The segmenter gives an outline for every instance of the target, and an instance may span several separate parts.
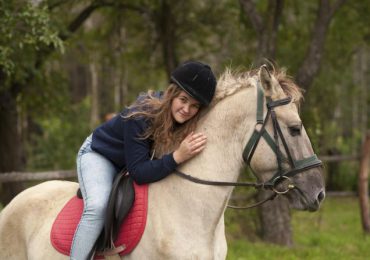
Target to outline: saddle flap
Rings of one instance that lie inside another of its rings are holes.
[[[127,172],[122,172],[118,174],[114,180],[108,203],[105,220],[104,229],[97,242],[96,246],[97,250],[103,250],[107,248],[112,248],[115,246],[111,243],[116,240],[120,227],[124,219],[127,215],[132,206],[135,199],[135,193],[133,181],[128,175]]]

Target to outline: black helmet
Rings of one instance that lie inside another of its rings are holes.
[[[171,77],[171,82],[176,84],[180,87],[191,96],[201,103],[203,105],[207,105],[211,102],[215,92],[216,84],[216,79],[209,65],[200,62],[194,61],[189,61],[184,63],[179,66],[172,72]]]

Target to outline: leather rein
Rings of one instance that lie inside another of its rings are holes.
[[[278,165],[278,170],[271,179],[263,183],[251,182],[229,182],[215,181],[200,179],[176,170],[174,173],[180,177],[192,182],[199,184],[215,186],[253,187],[259,190],[268,190],[273,191],[272,195],[263,200],[251,205],[242,207],[228,205],[229,208],[238,209],[247,209],[255,207],[275,198],[279,195],[284,194],[295,188],[291,178],[295,175],[313,168],[322,166],[322,163],[315,154],[309,157],[304,158],[300,160],[294,160],[290,152],[286,141],[280,127],[274,108],[279,106],[288,105],[291,101],[290,97],[274,101],[269,97],[265,97],[259,81],[257,83],[257,110],[255,130],[246,145],[243,152],[243,159],[253,172],[250,163],[261,138],[263,138],[274,152],[276,156]],[[266,129],[267,122],[271,117],[274,133],[273,139],[269,134]],[[282,165],[283,161],[287,161],[290,165],[290,170],[286,171],[283,170]],[[278,190],[277,185],[285,181],[289,182],[283,190]],[[279,144],[279,139],[282,141],[286,156],[280,151]],[[264,119],[263,117],[263,107],[265,99],[266,101],[267,113]],[[256,129],[258,125],[261,125],[260,131]]]

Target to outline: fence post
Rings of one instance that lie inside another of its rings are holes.
[[[369,168],[370,146],[370,131],[367,131],[366,138],[362,148],[362,151],[360,165],[360,169],[358,181],[358,185],[359,199],[362,223],[362,226],[365,233],[370,233],[370,226],[369,209],[368,186],[368,172]]]

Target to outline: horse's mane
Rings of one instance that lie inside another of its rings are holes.
[[[258,78],[258,71],[257,69],[246,71],[236,70],[232,70],[228,67],[223,74],[219,78],[214,99],[211,105],[214,105],[226,97],[234,94],[240,90],[244,88],[253,86],[257,84]],[[293,102],[299,105],[303,97],[303,91],[294,81],[292,77],[286,74],[286,69],[281,69],[273,67],[272,71],[269,72],[276,78],[286,95],[290,96]]]
[[[290,96],[292,98],[292,102],[296,103],[297,105],[301,105],[300,104],[303,99],[303,91],[305,91],[296,84],[291,76],[287,75],[286,70],[285,68],[280,69],[276,69],[274,68],[272,73],[275,77],[279,83],[286,95]]]
[[[214,105],[226,97],[234,94],[240,90],[244,88],[252,86],[256,80],[250,72],[251,71],[242,72],[234,70],[234,71],[229,68],[227,68],[223,74],[220,77],[217,84],[216,91],[212,104]]]

